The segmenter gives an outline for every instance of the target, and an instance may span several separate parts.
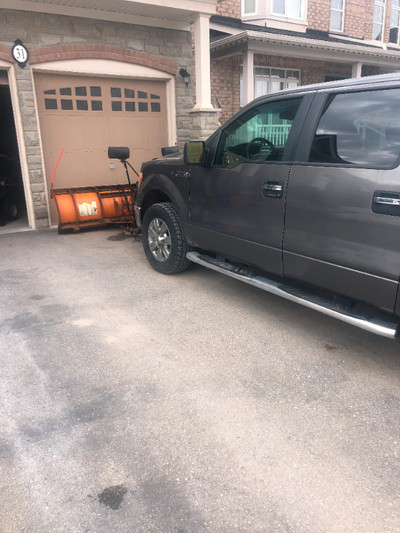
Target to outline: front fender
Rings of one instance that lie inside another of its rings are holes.
[[[186,230],[189,220],[189,195],[190,169],[184,172],[176,172],[176,175],[172,178],[162,173],[156,173],[150,174],[144,178],[138,192],[136,204],[140,209],[142,221],[146,211],[151,205],[164,201],[168,201],[172,202],[177,210],[177,211],[186,234]]]

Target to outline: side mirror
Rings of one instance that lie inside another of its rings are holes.
[[[161,148],[161,152],[162,156],[168,155],[179,152],[179,147],[177,146],[171,146],[169,147],[163,147]]]
[[[184,163],[188,165],[202,165],[205,161],[205,145],[204,141],[186,141],[184,148]]]
[[[124,160],[129,159],[130,155],[130,149],[127,147],[109,147],[108,150],[108,155],[109,159],[117,159]]]

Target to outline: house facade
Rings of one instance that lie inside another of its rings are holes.
[[[242,106],[256,97],[287,88],[319,82],[391,72],[400,70],[399,24],[400,18],[400,4],[398,0],[219,0],[217,7],[217,14],[211,18],[211,83],[212,103],[221,108],[221,121],[228,119]]]
[[[217,127],[217,115],[211,103],[210,88],[209,19],[216,11],[216,0],[61,0],[44,0],[39,3],[33,0],[1,0],[0,9],[0,178],[11,177],[26,215],[26,226],[34,229],[47,227],[57,222],[55,207],[50,195],[53,178],[55,188],[126,183],[122,165],[108,161],[107,146],[130,146],[133,166],[139,169],[142,161],[161,155],[161,147],[181,144],[190,137],[205,138]],[[192,53],[192,37],[195,45],[195,60]]]

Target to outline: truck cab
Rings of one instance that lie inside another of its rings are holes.
[[[182,271],[192,260],[208,266],[217,260],[222,272],[247,269],[247,278],[259,278],[288,288],[289,293],[301,291],[301,303],[323,299],[334,313],[342,305],[337,318],[345,319],[351,315],[362,321],[391,324],[389,337],[396,337],[400,308],[398,295],[400,268],[400,75],[392,74],[303,87],[262,97],[245,107],[206,141],[188,141],[183,155],[174,155],[143,165],[143,182],[139,190],[137,209],[143,220],[143,246],[149,261],[156,270],[167,273]],[[162,234],[168,224],[160,214],[153,216],[157,205],[169,208],[178,226],[183,246],[176,243],[171,233],[163,240]],[[182,256],[175,267],[173,259],[177,246]],[[375,326],[359,326],[380,333]],[[165,253],[160,253],[161,244]]]

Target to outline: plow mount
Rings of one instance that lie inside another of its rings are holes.
[[[54,189],[52,181],[51,196],[56,204],[58,219],[58,231],[61,233],[89,228],[102,227],[110,225],[126,225],[128,230],[134,233],[138,233],[139,229],[136,224],[134,213],[134,208],[138,187],[138,183],[131,183],[128,169],[128,165],[138,177],[137,173],[127,160],[131,154],[128,147],[109,147],[107,156],[111,159],[119,159],[125,168],[128,184],[93,186]]]

